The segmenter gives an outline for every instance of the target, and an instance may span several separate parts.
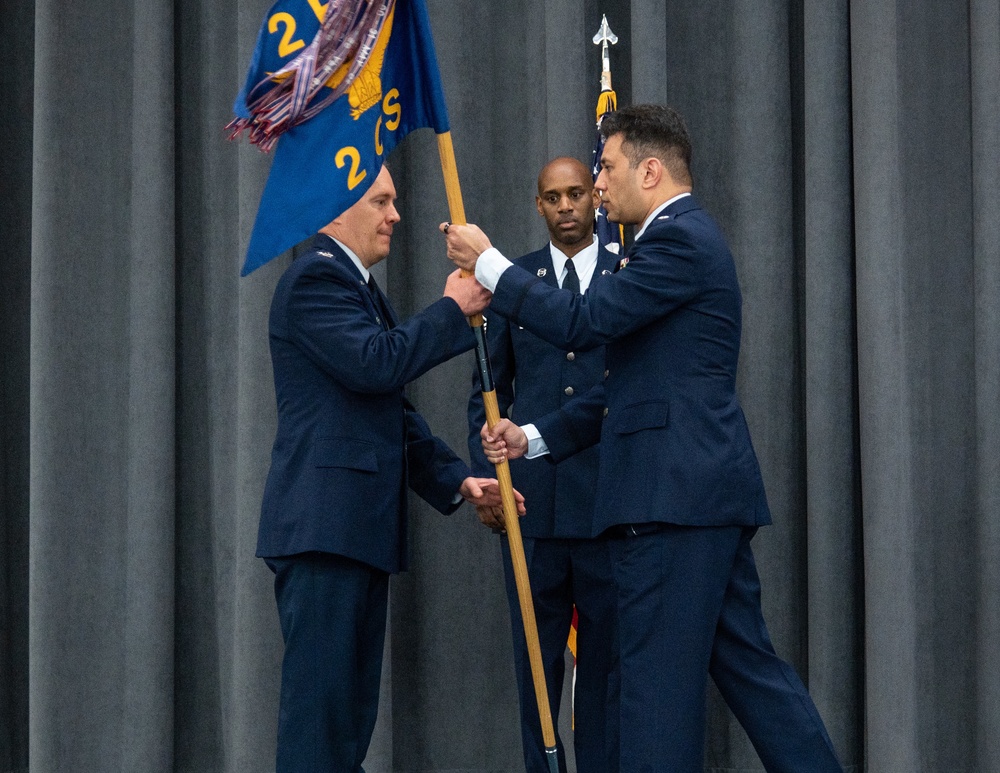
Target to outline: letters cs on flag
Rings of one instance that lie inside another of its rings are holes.
[[[262,195],[241,275],[244,276],[318,231],[359,200],[377,176],[386,155],[411,131],[427,126],[442,134],[450,129],[424,0],[392,0],[388,5],[388,14],[370,49],[367,62],[342,95],[311,118],[287,130],[278,141],[270,173]],[[323,6],[318,0],[279,0],[270,9],[261,27],[246,81],[233,107],[239,119],[249,119],[257,88],[307,49],[317,34],[328,5],[360,0],[331,0]],[[352,62],[346,61],[336,70],[309,105],[319,103],[343,82]]]

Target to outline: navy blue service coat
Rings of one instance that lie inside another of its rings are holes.
[[[535,275],[509,268],[501,275],[490,309],[527,328],[554,345],[579,352],[606,344],[608,378],[584,398],[565,405],[542,434],[556,462],[601,439],[601,459],[593,535],[615,525],[652,522],[708,526],[760,526],[771,522],[759,466],[735,388],[741,329],[741,297],[733,259],[717,225],[690,195],[666,207],[632,246],[620,269],[579,297],[554,291]]]
[[[453,499],[470,470],[429,428],[403,394],[404,385],[438,364],[474,347],[475,341],[466,319],[453,299],[443,298],[400,324],[383,297],[379,300],[389,313],[392,329],[383,324],[382,313],[354,264],[332,238],[321,234],[315,238],[311,251],[295,260],[278,283],[271,307],[269,330],[278,412],[278,425],[264,494],[258,535],[257,556],[275,558],[314,550],[341,555],[393,574],[407,567],[407,486],[442,513],[458,508]]]
[[[603,380],[605,368],[604,347],[568,353],[501,316],[487,311],[487,339],[500,414],[511,418],[516,424],[536,423],[544,439],[553,414],[578,395],[583,395]],[[557,465],[548,457],[511,460],[510,467],[514,485],[525,497],[527,514],[519,520],[522,536],[536,538],[586,538],[592,535],[594,501],[596,496],[599,451],[596,446],[588,448]],[[474,474],[492,478],[496,471],[483,454],[479,431],[485,421],[478,371],[473,377],[473,390],[468,404],[470,457]],[[553,269],[550,246],[518,258],[513,262],[552,288],[558,288],[558,280]],[[618,262],[618,256],[601,247],[590,287],[608,278]]]

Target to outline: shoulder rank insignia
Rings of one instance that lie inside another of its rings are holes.
[[[538,277],[542,277],[546,276],[547,272],[547,269],[543,267],[544,268],[539,268],[536,273]]]

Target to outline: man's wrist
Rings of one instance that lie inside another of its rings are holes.
[[[490,292],[494,292],[499,279],[503,272],[513,264],[508,260],[494,247],[490,247],[478,256],[475,271],[476,279]]]
[[[527,451],[524,458],[533,459],[550,453],[547,445],[534,424],[529,423],[521,427],[527,439]]]

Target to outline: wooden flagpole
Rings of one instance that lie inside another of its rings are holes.
[[[559,773],[555,735],[542,663],[540,647],[527,568],[509,468],[508,460],[503,460],[495,466],[501,495],[505,528],[509,544],[524,629],[546,756],[551,773]],[[484,407],[488,426],[492,428],[501,420],[489,360],[482,314],[468,318],[477,340],[477,359],[480,371]],[[450,131],[437,135],[451,223],[466,224],[466,219]]]

